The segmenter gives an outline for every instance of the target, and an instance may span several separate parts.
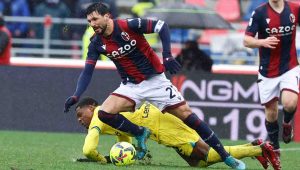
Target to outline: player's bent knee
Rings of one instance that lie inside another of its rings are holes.
[[[183,105],[184,106],[181,106],[175,109],[168,110],[168,112],[174,115],[182,120],[185,120],[191,113],[192,115],[192,110],[190,108]]]
[[[284,102],[282,103],[283,107],[283,109],[287,111],[288,112],[294,112],[296,109],[297,105],[297,101],[290,101],[288,102]]]
[[[83,151],[82,149],[83,153],[83,155],[87,157],[89,157],[93,150],[89,147],[85,147],[87,146],[83,147]]]
[[[191,160],[195,160],[189,163],[191,167],[192,166],[199,166],[199,164],[201,160],[203,161],[204,159],[204,162],[206,158],[210,148],[206,143],[200,140],[198,141],[197,141],[190,156]]]

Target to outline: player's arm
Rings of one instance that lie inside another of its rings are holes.
[[[100,128],[96,126],[89,130],[89,131],[85,139],[85,142],[83,148],[83,154],[88,158],[95,161],[102,163],[107,163],[107,159],[97,151],[97,148],[99,141]]]
[[[169,28],[166,22],[165,22],[161,20],[154,20],[137,18],[135,19],[129,19],[128,22],[128,26],[134,31],[141,34],[154,33],[158,33],[162,43],[163,50],[162,54],[163,58],[163,66],[164,64],[166,70],[170,72],[171,74],[175,74],[180,70],[181,66],[173,57],[171,53],[171,48],[170,37]]]
[[[64,112],[67,113],[72,105],[73,105],[78,102],[78,101],[80,97],[84,92],[87,88],[91,80],[95,66],[97,62],[97,60],[100,54],[105,53],[105,51],[101,46],[99,42],[97,41],[97,37],[95,37],[91,42],[88,49],[88,56],[85,63],[85,66],[78,79],[77,84],[76,90],[74,94],[66,99],[65,103]]]
[[[265,39],[257,39],[251,36],[247,35],[245,35],[244,40],[244,46],[246,47],[253,48],[257,48],[262,47],[274,49],[279,42],[279,41],[280,40],[275,37],[268,37]]]
[[[128,26],[134,31],[138,33],[143,34],[158,33],[160,38],[162,42],[163,50],[163,56],[167,55],[167,53],[169,57],[171,54],[170,36],[169,29],[167,23],[161,20],[156,20],[146,19],[137,18],[133,19],[129,19],[128,22]]]
[[[274,49],[275,48],[279,41],[276,37],[268,37],[265,39],[259,39],[255,38],[256,35],[259,30],[259,19],[260,17],[258,12],[254,11],[249,21],[244,38],[244,39],[243,43],[245,47],[252,48],[257,48],[262,47]]]
[[[92,42],[91,42],[88,48],[88,55],[85,64],[85,66],[78,79],[76,90],[73,96],[75,96],[78,98],[80,97],[87,88],[91,80],[95,66],[97,62],[97,60],[100,54],[100,51],[96,48],[97,44]]]

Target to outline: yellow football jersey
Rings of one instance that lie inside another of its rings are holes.
[[[185,155],[189,155],[192,151],[194,143],[200,139],[199,135],[192,129],[186,125],[178,118],[168,113],[163,113],[158,109],[154,106],[148,103],[146,103],[141,106],[142,107],[134,112],[135,113],[129,112],[122,112],[121,114],[125,116],[129,120],[133,123],[142,126],[149,128],[151,132],[150,139],[154,140],[163,145],[176,148],[180,152]],[[97,107],[94,112],[94,114],[90,124],[89,129],[95,128],[99,128],[100,133],[103,134],[118,135],[118,141],[128,141],[130,135],[124,132],[115,129],[104,123],[99,120],[98,116],[98,112],[101,107]]]

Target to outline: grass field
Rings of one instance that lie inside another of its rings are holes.
[[[0,131],[0,170],[57,170],[78,170],[83,170],[116,169],[117,167],[110,165],[101,165],[97,163],[80,162],[74,162],[74,159],[79,158],[83,158],[82,151],[82,143],[83,145],[85,135],[78,133],[54,133],[32,132]],[[150,165],[144,165],[136,163],[135,165],[128,167],[118,167],[118,169],[128,169],[132,170],[151,169],[155,170],[166,169],[200,169],[198,168],[191,168],[181,159],[173,149],[159,145],[152,141],[148,141],[148,145],[153,157],[152,161]],[[283,170],[300,170],[300,164],[300,152],[300,144],[294,143],[288,144],[290,145],[281,144],[283,150],[281,159]],[[113,144],[116,138],[110,136],[101,136],[99,150],[102,150],[101,154],[108,155],[109,149]],[[261,165],[255,160],[246,157],[244,160],[247,165],[247,169],[262,169]],[[209,169],[228,169],[222,162],[209,167]],[[231,142],[227,140],[223,140],[224,144],[229,145],[240,144],[246,141],[239,141]]]

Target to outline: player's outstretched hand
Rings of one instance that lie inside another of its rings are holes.
[[[76,96],[71,96],[67,98],[65,102],[64,111],[65,113],[69,112],[70,107],[75,104],[77,103],[78,99],[78,97]]]
[[[166,70],[170,72],[171,74],[175,74],[181,69],[181,65],[171,56],[169,57],[165,57],[163,60],[163,64]]]

